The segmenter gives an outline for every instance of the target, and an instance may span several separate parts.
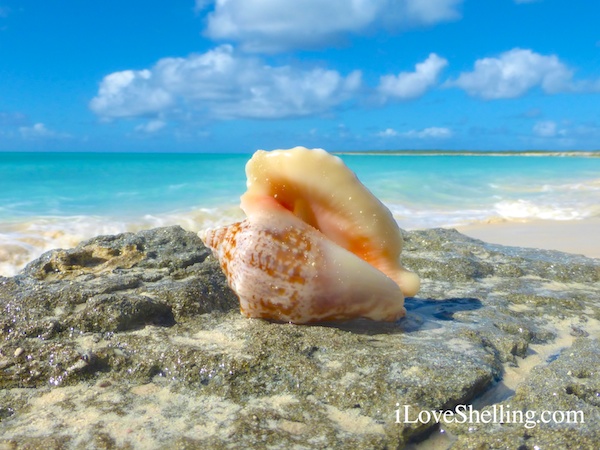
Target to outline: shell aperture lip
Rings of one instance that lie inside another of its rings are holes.
[[[310,150],[303,147],[297,147],[287,150],[257,151],[246,165],[247,193],[268,195],[306,222],[316,228],[331,240],[380,270],[395,281],[407,297],[413,296],[418,292],[420,285],[419,277],[402,266],[400,260],[403,242],[398,225],[388,208],[366,188],[340,158],[321,149]]]

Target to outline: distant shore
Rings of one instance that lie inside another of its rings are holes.
[[[593,150],[587,151],[581,150],[561,151],[539,150],[483,150],[479,151],[467,150],[370,150],[368,151],[332,151],[331,153],[338,155],[367,155],[414,156],[491,156],[508,157],[512,156],[535,157],[573,157],[600,158],[600,150]]]
[[[600,218],[593,218],[576,221],[545,221],[541,220],[525,222],[504,222],[469,225],[456,227],[458,231],[468,236],[491,243],[504,245],[562,251],[567,253],[580,254],[594,258],[600,258]]]

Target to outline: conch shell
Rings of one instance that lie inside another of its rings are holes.
[[[201,239],[217,256],[231,287],[240,299],[241,312],[247,316],[299,323],[352,319],[362,317],[375,320],[394,321],[405,315],[404,296],[413,296],[419,290],[419,277],[399,264],[402,241],[398,226],[387,208],[365,188],[339,158],[321,149],[309,150],[300,146],[289,150],[257,151],[246,165],[247,191],[241,198],[241,206],[247,216],[246,220],[226,227],[200,232]]]

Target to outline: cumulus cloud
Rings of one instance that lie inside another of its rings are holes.
[[[397,75],[388,75],[380,77],[380,83],[378,87],[378,92],[385,98],[392,98],[404,100],[416,98],[424,94],[428,88],[432,87],[436,82],[441,71],[448,63],[446,59],[440,57],[434,53],[431,53],[426,60],[420,63],[416,64],[414,72],[402,72]]]
[[[107,75],[101,83],[98,94],[90,103],[91,109],[102,116],[113,117],[142,116],[158,112],[174,104],[174,97],[161,86],[162,80],[158,79],[158,76],[149,70],[143,70],[137,71],[127,70]]]
[[[330,44],[349,34],[365,32],[380,27],[397,30],[415,26],[428,25],[459,18],[462,0],[329,0],[325,2],[321,0],[297,0],[292,2],[285,0],[262,0],[258,1],[238,0],[196,0],[196,10],[205,9],[210,3],[214,4],[214,10],[209,13],[205,33],[210,38],[220,40],[230,40],[239,42],[244,50],[263,52],[274,52],[302,48],[314,48]]]
[[[573,90],[574,86],[572,80],[573,72],[554,55],[547,56],[539,54],[527,49],[516,48],[501,54],[499,57],[478,59],[475,63],[473,72],[463,72],[456,80],[448,82],[447,85],[462,88],[470,95],[488,99],[514,98],[521,96],[534,87],[538,86],[546,92],[551,93]]]
[[[19,132],[24,139],[32,140],[37,139],[65,139],[71,136],[65,133],[60,133],[49,129],[42,123],[37,123],[32,126],[25,126],[19,127]]]
[[[237,55],[230,45],[222,45],[203,54],[192,55],[186,58],[165,58],[160,60],[150,69],[135,71],[130,70],[109,74],[102,80],[97,96],[90,101],[90,108],[103,118],[134,117],[155,117],[162,113],[176,113],[182,110],[204,114],[214,118],[279,118],[304,116],[328,111],[351,97],[361,87],[361,72],[355,71],[345,77],[336,71],[319,68],[301,70],[288,66],[270,66],[257,58]]]

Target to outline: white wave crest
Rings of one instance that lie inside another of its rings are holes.
[[[536,219],[564,221],[585,219],[594,215],[594,212],[590,209],[582,209],[577,206],[572,206],[562,205],[562,206],[543,204],[538,204],[528,200],[519,199],[517,200],[508,200],[499,202],[494,205],[497,214],[503,218],[513,220],[532,220]]]
[[[197,232],[202,229],[221,226],[242,219],[244,215],[238,207],[231,206],[225,208],[199,209],[191,211],[177,212],[161,215],[146,215],[140,218],[123,220],[110,217],[92,216],[45,217],[31,218],[27,220],[0,224],[0,276],[13,276],[29,262],[49,250],[57,248],[72,248],[84,240],[100,235],[113,234],[165,226],[178,225],[189,231]]]

